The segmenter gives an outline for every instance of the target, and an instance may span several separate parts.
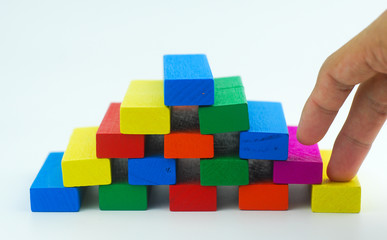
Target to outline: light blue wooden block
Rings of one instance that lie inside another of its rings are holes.
[[[63,183],[61,165],[61,161],[63,156],[63,152],[57,152],[55,153],[50,153],[44,163],[33,183],[30,189],[30,195],[31,211],[36,212],[74,212],[79,211],[81,202],[81,188],[77,187],[72,187],[68,188],[64,187]]]
[[[286,160],[288,157],[288,152],[289,136],[285,118],[281,103],[275,102],[268,102],[248,101],[248,108],[250,128],[248,131],[242,132],[240,134],[240,145],[239,154],[240,158],[247,159],[278,160]]]
[[[128,159],[128,180],[129,184],[134,185],[167,185],[176,184],[176,159],[166,159],[160,155],[159,156],[155,156],[136,159]]]
[[[214,104],[214,82],[212,74],[206,55],[202,54],[191,54],[187,55],[164,55],[164,104],[168,106],[183,106],[210,105]]]

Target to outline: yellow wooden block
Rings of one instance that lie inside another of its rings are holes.
[[[163,81],[159,80],[137,80],[131,82],[120,108],[120,131],[124,134],[166,134],[170,133],[170,108],[164,105],[164,90]]]
[[[65,187],[87,186],[98,185],[104,185],[111,184],[111,172],[110,159],[106,158],[97,158],[96,153],[96,133],[99,127],[90,127],[86,128],[76,128],[73,132],[62,160],[62,167],[63,183]]]
[[[311,207],[313,212],[324,212],[347,213],[356,213],[360,212],[361,206],[361,188],[360,183],[357,176],[348,182],[334,182],[330,181],[326,173],[327,166],[331,155],[331,150],[320,150],[323,162],[324,169],[323,170],[323,180],[322,184],[313,184],[312,186]]]

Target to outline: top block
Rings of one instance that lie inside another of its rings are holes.
[[[163,81],[159,80],[137,80],[131,82],[120,108],[120,131],[124,134],[166,134],[170,133],[170,109],[164,105],[164,101],[163,100],[164,96]]]
[[[164,55],[164,103],[168,106],[183,106],[206,105],[210,105],[214,104],[214,82],[212,74],[206,55],[202,54],[197,54],[193,55]]]

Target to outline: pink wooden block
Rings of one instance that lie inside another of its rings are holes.
[[[302,144],[298,142],[296,135],[297,131],[297,127],[288,126],[289,136],[289,142],[288,159],[285,161],[274,161],[273,168],[273,182],[280,184],[318,184],[322,182],[323,165],[321,156],[319,150],[318,145],[316,144],[308,146]]]

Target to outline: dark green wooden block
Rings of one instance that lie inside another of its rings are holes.
[[[100,210],[146,210],[148,205],[148,191],[147,186],[137,185],[129,185],[127,181],[125,182],[121,182],[113,183],[110,185],[103,185],[99,186],[99,204]]]
[[[200,159],[200,179],[201,185],[206,186],[218,186],[241,185],[245,185],[249,184],[249,166],[247,160],[243,160],[236,156],[224,156],[220,157],[216,157],[212,159]]]
[[[214,79],[215,87],[215,100],[214,105],[208,106],[199,106],[199,114],[200,130],[202,134],[209,134],[230,132],[245,131],[249,129],[249,123],[248,110],[246,98],[243,85],[240,76],[234,76],[236,77],[216,78]]]

